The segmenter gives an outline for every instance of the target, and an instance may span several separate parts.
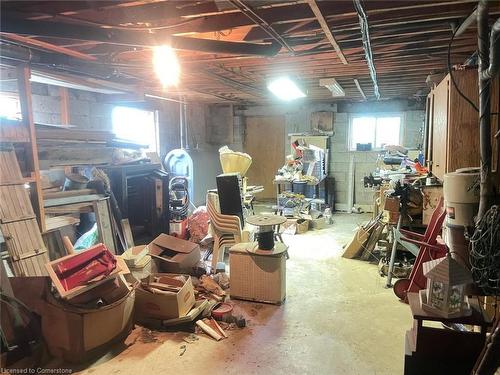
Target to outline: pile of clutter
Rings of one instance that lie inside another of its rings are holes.
[[[313,145],[302,144],[298,141],[296,141],[291,145],[295,152],[293,155],[287,155],[285,165],[278,170],[278,173],[275,177],[276,181],[280,181],[295,182],[299,181],[311,184],[312,185],[316,184],[326,176],[324,167],[325,155],[324,150]]]
[[[102,243],[90,248],[50,262],[46,266],[49,276],[32,278],[18,277],[11,279],[15,295],[33,312],[40,316],[40,333],[52,356],[71,362],[79,362],[87,360],[102,352],[113,342],[125,339],[136,323],[159,329],[176,326],[189,325],[217,340],[228,337],[227,330],[246,327],[246,319],[241,315],[233,314],[233,305],[225,301],[230,277],[223,271],[208,276],[202,261],[198,244],[161,233],[149,245],[133,247],[120,256],[113,255]],[[138,279],[132,275],[131,270],[147,276]]]

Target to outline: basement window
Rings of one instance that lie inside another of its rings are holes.
[[[113,131],[118,139],[135,143],[147,146],[147,151],[154,152],[159,151],[158,138],[158,125],[156,112],[129,107],[118,106],[113,109],[112,117],[113,125]]]
[[[371,143],[372,149],[377,150],[383,149],[387,145],[400,145],[400,139],[402,116],[400,115],[360,115],[351,117],[349,144],[349,150],[354,151],[358,149],[356,144],[366,144]]]
[[[19,99],[17,96],[8,95],[0,94],[0,117],[5,118],[11,120],[21,120],[22,117]]]

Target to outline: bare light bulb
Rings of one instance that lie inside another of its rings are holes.
[[[174,50],[169,46],[158,46],[154,48],[153,59],[153,63],[155,71],[160,81],[164,87],[170,86],[174,86],[178,84],[180,75],[180,66],[176,55]]]

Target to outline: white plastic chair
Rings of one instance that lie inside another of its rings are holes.
[[[220,213],[218,194],[210,191],[207,195],[206,204],[210,220],[210,229],[214,240],[211,266],[213,271],[216,269],[217,262],[224,260],[224,249],[238,243],[249,241],[249,232],[241,229],[241,225],[240,218],[235,215],[228,215]]]

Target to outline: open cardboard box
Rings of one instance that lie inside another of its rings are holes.
[[[104,277],[99,277],[88,282],[84,285],[73,288],[66,291],[55,271],[56,264],[81,254],[79,251],[78,253],[69,255],[50,262],[45,265],[49,276],[50,277],[60,296],[65,299],[71,299],[83,293],[104,283],[112,278],[116,278],[120,274],[128,274],[130,272],[124,260],[118,257],[114,257],[117,261],[115,269],[108,275]]]
[[[153,318],[162,320],[173,319],[185,316],[195,304],[194,288],[190,277],[185,274],[186,280],[178,292],[170,292],[162,291],[162,293],[154,293],[139,286],[136,290],[136,313],[138,320]],[[154,281],[155,277],[171,277],[180,276],[177,274],[158,273],[149,275],[141,281],[148,283]]]
[[[50,277],[16,277],[10,279],[15,296],[41,317],[42,334],[49,350],[52,355],[70,362],[80,362],[88,360],[103,352],[109,344],[124,339],[130,332],[133,327],[133,316],[135,296],[135,292],[133,287],[134,281],[130,276],[119,275],[116,279],[119,284],[118,290],[114,290],[116,299],[109,304],[99,308],[85,308],[77,307],[66,302],[55,298],[50,291]],[[111,299],[108,293],[105,298]]]
[[[177,273],[191,273],[193,269],[201,258],[199,245],[195,243],[164,234],[161,234],[148,244],[149,255],[155,259],[156,259],[160,270],[164,272]]]

